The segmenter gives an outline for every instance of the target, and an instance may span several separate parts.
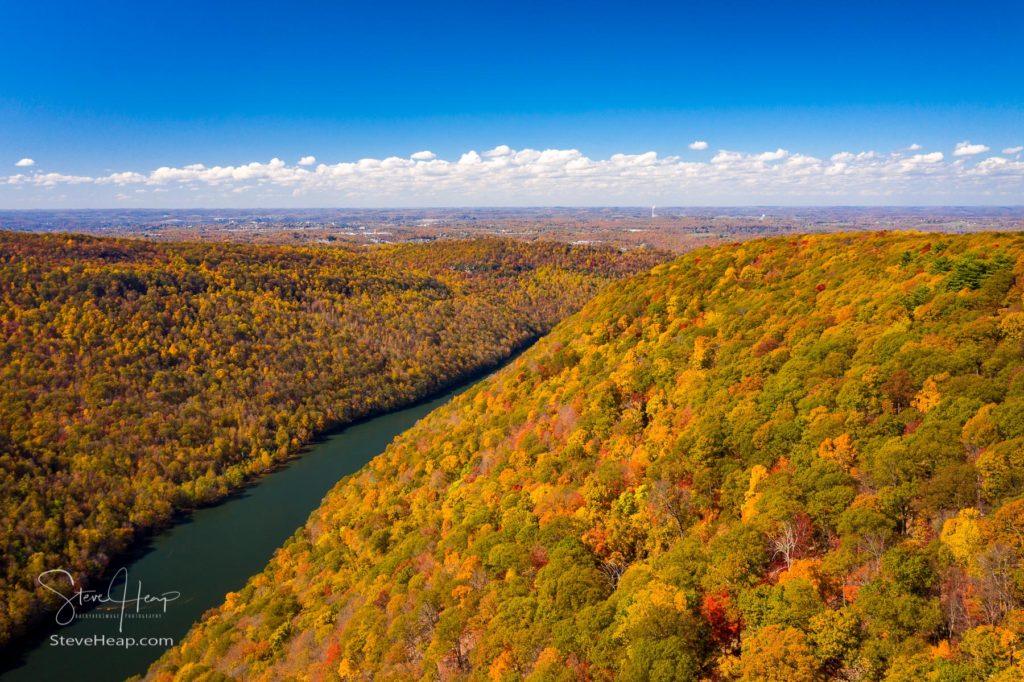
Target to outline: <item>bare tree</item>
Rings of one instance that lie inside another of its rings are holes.
[[[795,558],[798,545],[798,539],[796,529],[793,523],[788,520],[779,524],[773,532],[768,533],[768,538],[770,547],[773,551],[772,559],[782,559],[785,564],[787,571],[792,567],[792,563]]]
[[[774,530],[767,534],[769,545],[773,552],[772,559],[782,559],[787,570],[791,569],[794,560],[801,557],[808,548],[813,531],[810,520],[804,515],[798,514],[791,519],[777,524]]]
[[[651,494],[651,499],[657,509],[672,519],[675,529],[681,539],[684,535],[692,515],[692,495],[690,490],[682,488],[668,480],[662,479],[655,482]]]
[[[1013,575],[1018,563],[1018,553],[1012,548],[1002,544],[995,544],[977,558],[979,576],[976,580],[977,592],[986,623],[990,625],[998,624],[1007,613],[1015,608],[1017,604],[1014,594],[1014,579]]]
[[[941,602],[948,632],[951,637],[957,638],[972,625],[970,613],[964,596],[969,589],[970,581],[964,570],[958,566],[954,565],[943,572],[941,586]]]
[[[865,553],[870,557],[871,567],[871,574],[875,575],[879,572],[881,565],[881,559],[888,547],[889,543],[884,534],[873,532],[867,532],[862,535],[857,544],[858,551]]]
[[[622,576],[631,563],[623,558],[620,554],[616,553],[612,557],[601,561],[598,567],[613,590],[615,590]]]

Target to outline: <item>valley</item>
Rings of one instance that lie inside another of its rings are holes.
[[[0,349],[0,554],[3,558],[0,586],[0,643],[9,639],[54,606],[55,596],[36,581],[44,571],[61,567],[83,582],[98,575],[140,535],[166,525],[177,512],[214,502],[297,454],[313,437],[354,420],[410,405],[499,362],[547,330],[613,279],[651,266],[658,254],[492,240],[353,249],[151,243],[73,235],[36,235],[0,232],[0,323],[5,331]]]

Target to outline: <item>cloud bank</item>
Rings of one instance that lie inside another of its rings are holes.
[[[617,153],[604,158],[592,158],[575,149],[514,149],[504,144],[482,152],[471,150],[449,160],[424,149],[407,156],[316,164],[314,156],[303,157],[293,166],[277,158],[240,165],[189,164],[181,167],[163,166],[144,172],[126,170],[100,175],[80,175],[40,169],[0,177],[0,206],[97,205],[179,206],[348,206],[595,205],[656,203],[660,205],[815,204],[948,204],[963,203],[1024,204],[1024,160],[997,155],[983,156],[989,147],[964,141],[953,149],[951,158],[941,151],[919,151],[919,147],[889,152],[841,151],[824,158],[780,148],[766,151],[717,150],[710,159],[696,160],[649,151],[642,153]]]

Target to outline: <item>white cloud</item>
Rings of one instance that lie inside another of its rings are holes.
[[[861,152],[856,154],[845,151],[834,154],[830,157],[830,160],[837,163],[847,163],[853,161],[866,161],[877,157],[876,152],[872,151]]]
[[[923,148],[922,147],[921,145],[917,143],[913,143],[906,148],[907,151],[918,151]]]
[[[709,160],[695,161],[648,151],[612,154],[604,158],[591,158],[578,149],[515,149],[501,144],[481,153],[473,150],[446,160],[424,150],[408,157],[366,158],[332,164],[290,165],[278,158],[234,166],[190,164],[177,167],[163,166],[144,172],[128,170],[95,176],[32,172],[0,177],[0,206],[11,199],[10,188],[22,189],[21,197],[37,190],[39,205],[47,204],[51,188],[69,186],[84,203],[112,202],[117,194],[145,188],[164,205],[189,205],[202,200],[237,206],[241,199],[255,205],[421,205],[683,204],[790,203],[892,203],[897,202],[950,203],[964,197],[982,198],[984,203],[1024,203],[1024,162],[995,156],[981,160],[947,156],[940,152],[922,153],[843,150],[823,158],[784,149],[764,151],[718,151]]]
[[[30,167],[35,165],[35,160],[26,157],[21,159],[15,163],[15,167]]]
[[[129,184],[141,183],[146,181],[146,176],[138,173],[128,171],[126,172],[113,173],[107,176],[95,179],[96,184],[113,184],[121,186]]]
[[[929,172],[928,168],[940,163],[944,160],[944,155],[941,151],[924,154],[916,154],[906,158],[900,158],[894,170],[898,173],[908,174],[924,172]]]
[[[484,153],[483,156],[487,158],[506,157],[515,153],[508,145],[500,145]]]
[[[983,144],[973,144],[969,141],[964,141],[956,144],[953,155],[958,157],[975,155],[989,151],[989,147]]]
[[[1015,146],[1013,147],[1004,148],[1002,151],[1003,154],[1013,155],[1024,151],[1024,146]]]
[[[707,150],[709,146],[707,142],[702,140],[692,141],[689,145],[689,149],[697,151],[702,151]]]
[[[788,152],[785,150],[780,148],[773,152],[765,152],[757,156],[757,159],[763,161],[772,161],[781,159],[787,156]]]
[[[46,188],[51,188],[61,185],[74,185],[95,183],[100,179],[87,176],[79,176],[57,173],[35,173],[31,175],[19,174],[13,176],[9,176],[6,180],[8,185],[25,186],[32,186]]]
[[[297,165],[304,166],[313,166],[316,162],[316,157],[312,155],[308,155],[300,158]]]

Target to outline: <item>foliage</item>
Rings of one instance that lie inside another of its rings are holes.
[[[153,243],[69,235],[36,235],[0,232],[0,573],[0,643],[28,619],[43,595],[34,582],[41,570],[62,567],[83,578],[95,574],[140,531],[166,522],[174,511],[215,500],[253,476],[294,455],[315,434],[369,414],[411,402],[500,361],[583,304],[605,282],[658,262],[659,254],[491,240],[359,249],[262,247],[225,244]]]
[[[1020,553],[1024,547],[1024,478],[1016,470],[1024,427],[1024,361],[1018,323],[1004,323],[1024,308],[1024,238],[1008,235],[952,237],[906,234],[860,234],[757,241],[695,252],[606,290],[507,368],[421,421],[360,472],[342,481],[267,567],[154,665],[149,675],[161,681],[212,668],[245,680],[314,679],[818,680],[1019,679],[1024,618]],[[283,593],[295,594],[301,608],[292,618],[290,645],[255,656],[279,624],[268,617],[267,604]]]

